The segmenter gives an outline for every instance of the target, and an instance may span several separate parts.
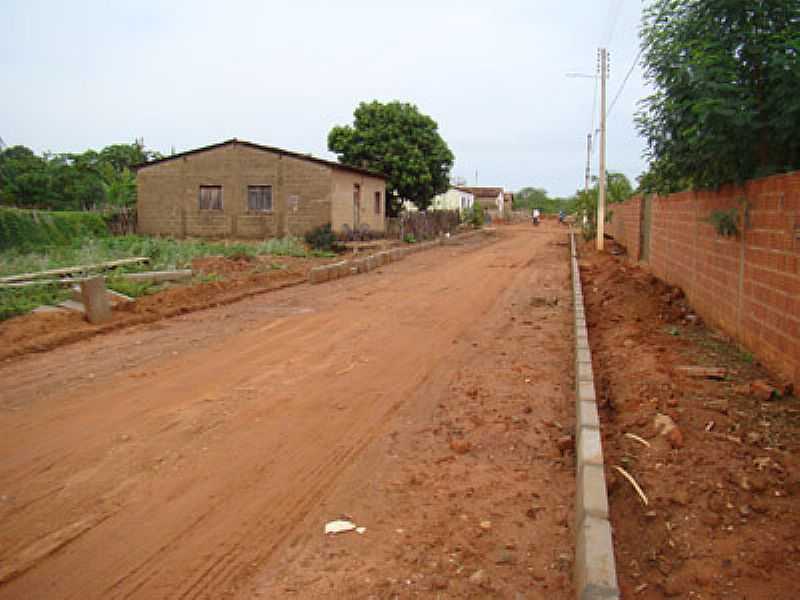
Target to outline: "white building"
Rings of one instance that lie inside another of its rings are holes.
[[[444,193],[435,196],[430,207],[431,210],[458,210],[462,211],[471,209],[474,202],[474,195],[468,191],[458,187],[452,187]]]

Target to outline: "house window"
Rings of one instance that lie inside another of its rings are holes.
[[[374,195],[374,211],[376,215],[380,215],[382,211],[381,192],[377,190]]]
[[[248,211],[255,212],[271,212],[273,207],[272,200],[272,186],[268,185],[254,185],[252,186],[248,186]]]
[[[199,201],[199,210],[214,210],[223,211],[223,191],[222,186],[200,186],[198,199]]]

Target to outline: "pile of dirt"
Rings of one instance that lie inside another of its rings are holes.
[[[680,289],[669,287],[645,271],[587,248],[582,252],[581,271],[601,418],[618,573],[623,596],[647,600],[666,597],[774,599],[794,598],[796,581],[800,578],[800,509],[796,498],[800,490],[800,408],[789,387],[773,377],[749,355],[721,335],[709,330],[688,304]],[[647,499],[646,504],[616,466],[636,479]]]
[[[206,257],[193,260],[192,269],[202,279],[191,284],[171,285],[156,293],[116,307],[111,321],[101,325],[91,325],[78,312],[33,313],[0,322],[0,361],[27,353],[44,351],[98,334],[229,303],[254,295],[305,282],[312,267],[335,259],[260,256],[251,258]]]

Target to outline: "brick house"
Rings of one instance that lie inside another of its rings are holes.
[[[385,231],[386,179],[383,175],[306,155],[235,139],[192,150],[136,166],[138,233],[158,235],[209,237],[264,238],[292,235],[300,236],[319,225],[330,223],[335,230],[368,226],[371,231]]]

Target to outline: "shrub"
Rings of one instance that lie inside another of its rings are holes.
[[[415,237],[412,233],[408,233],[404,236],[403,240],[405,243],[412,244],[416,243],[416,239]]]
[[[335,246],[337,241],[335,233],[332,231],[332,227],[330,223],[326,223],[311,230],[305,236],[305,241],[314,249],[320,251],[331,251]]]
[[[738,212],[735,208],[728,211],[717,210],[711,213],[709,220],[714,227],[718,234],[728,237],[734,236],[738,234]]]
[[[479,203],[475,202],[468,216],[467,222],[473,226],[479,228],[483,226],[485,221],[484,209]]]

